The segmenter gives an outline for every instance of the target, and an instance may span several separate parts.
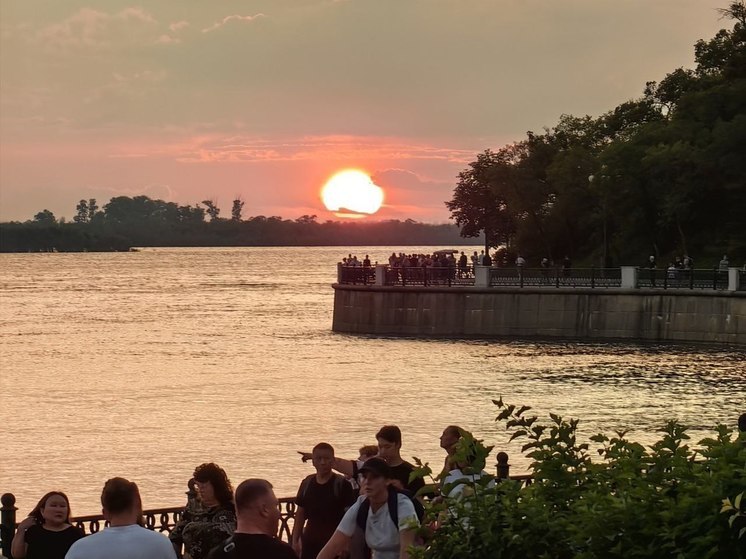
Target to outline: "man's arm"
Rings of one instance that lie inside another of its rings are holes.
[[[352,460],[335,457],[332,464],[332,468],[341,473],[348,476],[354,476],[356,473],[356,461]],[[307,462],[312,459],[312,453],[300,451],[298,451],[303,462]]]
[[[348,546],[351,538],[338,530],[336,530],[331,538],[318,555],[316,559],[336,559]],[[407,554],[406,559],[410,558]]]
[[[400,531],[400,559],[410,559],[409,548],[414,545],[416,535],[414,530],[408,529]]]
[[[294,523],[291,541],[291,544],[296,554],[300,557],[302,553],[302,535],[305,522],[305,511],[303,507],[299,506],[296,511],[294,519]]]

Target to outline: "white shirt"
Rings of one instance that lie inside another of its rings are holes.
[[[120,527],[110,527],[75,542],[66,555],[64,559],[176,559],[176,555],[172,545],[168,538],[161,534],[136,525],[129,525]]]
[[[449,489],[447,497],[451,499],[461,499],[464,495],[468,488],[471,493],[471,484],[472,484],[488,474],[484,471],[478,474],[472,474],[468,475],[463,473],[460,469],[452,469],[443,481],[443,487]],[[495,481],[491,480],[487,487],[495,487]],[[455,486],[454,484],[459,481],[464,481]]]
[[[384,503],[375,513],[370,507],[367,519],[365,534],[366,543],[373,552],[372,559],[400,559],[400,531],[408,529],[414,524],[419,525],[413,503],[406,495],[398,494],[398,527],[395,526],[388,509],[388,503]],[[367,498],[362,496],[346,512],[337,529],[346,536],[351,537],[357,528],[357,516],[360,505]]]

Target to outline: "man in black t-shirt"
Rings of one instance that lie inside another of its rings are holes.
[[[402,438],[401,431],[398,426],[392,425],[386,425],[380,429],[376,435],[379,451],[379,457],[383,458],[388,464],[392,481],[398,481],[401,489],[409,491],[414,496],[424,485],[424,480],[420,478],[410,481],[410,474],[414,471],[415,466],[403,460],[401,456]]]
[[[335,459],[333,447],[327,443],[319,443],[312,450],[312,461],[317,473],[304,479],[299,488],[296,501],[298,507],[295,515],[292,539],[293,549],[303,559],[315,559],[318,554],[334,533],[346,510],[352,505],[356,498],[352,486],[343,476],[333,473],[332,468]]]
[[[234,558],[239,559],[298,559],[292,547],[276,538],[280,516],[277,498],[269,482],[261,479],[250,479],[240,483],[235,492],[235,501],[237,520],[237,527],[234,536],[210,552],[208,559]]]

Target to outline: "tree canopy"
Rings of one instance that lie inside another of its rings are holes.
[[[699,40],[694,47],[695,69],[676,68],[659,82],[647,82],[641,98],[628,101],[598,117],[562,115],[556,125],[539,133],[527,132],[527,138],[496,150],[485,150],[460,175],[452,199],[445,203],[463,236],[470,237],[483,232],[490,247],[505,246],[509,252],[537,259],[547,257],[556,261],[566,256],[598,265],[639,263],[650,254],[660,258],[679,253],[714,261],[727,252],[734,259],[746,258],[746,91],[746,4],[741,0],[721,11],[734,25],[717,33],[711,40]]]

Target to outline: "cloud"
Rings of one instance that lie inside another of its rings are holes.
[[[224,17],[222,20],[216,22],[210,26],[206,28],[202,29],[202,33],[208,33],[216,30],[222,27],[232,21],[238,21],[243,22],[250,23],[258,19],[268,17],[262,13],[258,13],[252,16],[250,15],[245,16],[237,15],[232,15]]]
[[[180,30],[190,26],[189,22],[185,21],[186,20],[182,20],[180,21],[174,22],[169,25],[169,30],[173,32],[176,32]]]
[[[380,137],[332,136],[317,136],[283,141],[274,141],[243,137],[204,137],[196,138],[186,145],[173,147],[177,161],[193,163],[292,161],[348,160],[353,161],[394,160],[438,160],[461,163],[469,161],[473,158],[473,151],[444,146],[431,145],[417,142],[407,142],[400,139]]]
[[[145,27],[149,28],[157,25],[156,19],[148,12],[138,7],[131,7],[112,14],[89,8],[84,8],[73,15],[61,21],[47,25],[38,30],[32,38],[33,42],[40,43],[50,49],[63,49],[93,47],[99,48],[116,45],[121,38],[127,36],[134,42],[142,38],[134,30]]]

